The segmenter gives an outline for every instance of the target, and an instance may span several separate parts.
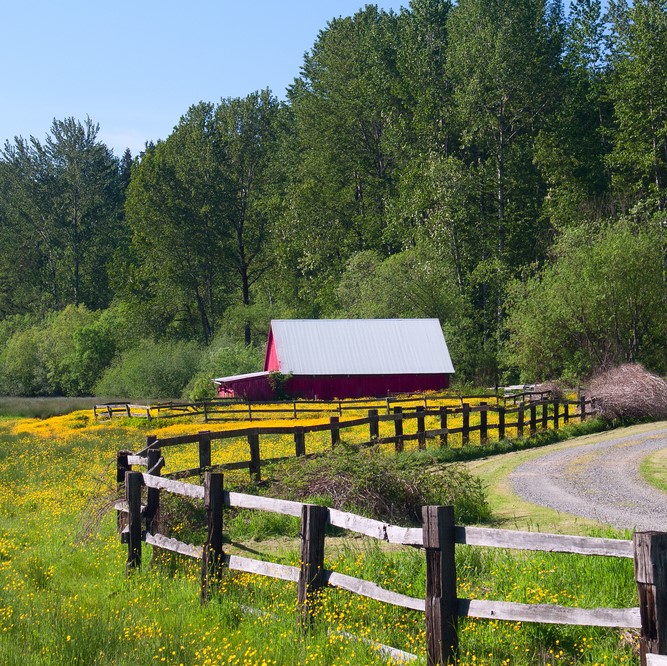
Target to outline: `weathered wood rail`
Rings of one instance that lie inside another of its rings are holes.
[[[325,507],[224,491],[222,474],[206,472],[202,486],[160,477],[160,452],[154,449],[150,451],[154,463],[150,474],[126,470],[124,478],[126,501],[117,503],[117,510],[129,518],[124,537],[128,544],[127,571],[139,568],[142,560],[142,543],[203,560],[201,590],[202,600],[206,600],[225,568],[242,571],[296,583],[300,623],[306,628],[313,622],[313,609],[310,602],[314,593],[325,586],[341,588],[364,597],[425,613],[427,664],[432,665],[455,663],[458,647],[458,617],[471,617],[501,620],[641,629],[642,666],[665,663],[651,656],[655,654],[667,655],[665,620],[667,608],[667,533],[646,532],[634,534],[633,541],[512,531],[455,525],[452,507],[424,507],[422,528],[405,528]],[[583,608],[459,598],[456,589],[455,547],[463,545],[494,547],[634,559],[639,606],[632,608]],[[416,598],[384,588],[372,582],[326,569],[324,555],[327,524],[392,543],[424,548],[426,560],[426,598]],[[224,554],[222,535],[224,509],[229,507],[262,510],[301,518],[301,540],[300,567]],[[159,504],[159,493],[165,491],[205,502],[208,538],[203,546],[194,546],[163,535],[154,520]],[[142,487],[146,489],[146,502],[142,505]]]
[[[577,401],[563,401],[545,400],[508,407],[487,404],[471,405],[464,403],[462,407],[430,409],[418,405],[414,411],[405,411],[397,405],[390,414],[380,414],[378,409],[370,409],[366,417],[343,420],[336,416],[330,417],[328,422],[306,425],[265,426],[255,425],[221,431],[202,431],[198,433],[166,438],[147,437],[146,447],[137,454],[142,460],[141,464],[147,464],[146,454],[152,449],[197,443],[199,451],[199,465],[195,468],[173,472],[170,476],[177,479],[200,475],[206,470],[221,471],[248,469],[252,479],[261,480],[261,466],[294,457],[288,456],[267,458],[261,456],[261,438],[274,435],[291,435],[294,441],[294,456],[308,455],[307,434],[329,432],[333,448],[340,442],[343,430],[356,430],[356,437],[361,447],[393,445],[396,453],[404,451],[406,442],[416,442],[418,449],[425,450],[430,440],[441,447],[449,446],[449,435],[461,434],[462,445],[470,445],[472,433],[479,433],[477,441],[482,447],[489,442],[491,433],[495,432],[497,438],[533,436],[541,429],[546,429],[550,424],[556,429],[575,420],[582,421],[595,412],[591,401],[583,398]],[[212,441],[245,438],[247,442],[248,459],[212,466]],[[394,435],[380,437],[380,423],[394,423]],[[450,417],[461,415],[461,427],[450,427]],[[439,428],[426,428],[427,418],[437,421]],[[490,423],[487,416],[492,412],[497,414],[497,422]],[[405,424],[415,423],[414,432],[406,433]],[[471,426],[471,415],[479,415],[478,423]],[[119,469],[125,470],[126,461],[119,459]]]

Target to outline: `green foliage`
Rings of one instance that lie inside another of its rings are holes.
[[[271,191],[271,175],[268,171],[268,158],[274,135],[273,125],[279,109],[278,101],[266,90],[241,99],[225,99],[217,105],[202,103],[192,106],[169,137],[148,150],[134,171],[128,191],[126,210],[133,236],[131,260],[126,270],[131,283],[126,282],[126,294],[160,315],[167,322],[185,321],[185,335],[197,334],[206,344],[214,337],[223,311],[232,304],[251,305],[251,287],[267,269],[270,259],[265,242],[268,222],[266,201]],[[244,332],[245,343],[250,344],[250,329],[248,325]]]
[[[667,203],[665,192],[667,185],[667,83],[663,74],[667,66],[667,7],[661,0],[639,0],[631,4],[620,1],[612,4],[609,11],[612,28],[610,37],[613,68],[610,84],[610,96],[614,104],[614,116],[617,123],[612,154],[609,159],[617,186],[635,200],[639,198],[651,198],[658,202],[663,212]]]
[[[564,378],[575,379],[601,367],[637,361],[658,372],[665,372],[667,368],[663,351],[667,340],[664,307],[667,292],[662,277],[663,252],[659,235],[655,228],[638,227],[626,220],[601,229],[589,242],[587,229],[573,229],[559,239],[555,260],[536,276],[515,283],[512,289],[508,322],[509,338],[505,351],[507,364],[517,366],[524,378]]]
[[[263,344],[271,317],[440,317],[459,377],[485,385],[533,373],[580,377],[596,365],[638,358],[655,370],[665,367],[662,331],[642,303],[628,322],[629,300],[598,291],[576,312],[565,296],[551,298],[552,315],[532,306],[544,285],[575,290],[575,300],[594,293],[564,277],[578,262],[574,249],[624,217],[654,232],[649,276],[609,277],[638,294],[636,279],[664,284],[667,195],[667,10],[662,0],[612,1],[603,15],[601,0],[573,0],[565,17],[557,0],[414,0],[396,13],[370,5],[350,16],[333,19],[318,34],[283,105],[267,91],[190,107],[170,135],[134,159],[127,152],[120,161],[98,139],[99,128],[90,120],[55,120],[45,141],[19,138],[4,144],[0,164],[0,392],[87,393],[114,357],[145,339],[196,339],[208,346],[223,333],[231,343]],[[90,323],[77,322],[71,343],[49,314],[83,304],[97,314]],[[189,396],[210,396],[208,376],[222,373],[200,365]],[[591,269],[581,249],[592,289],[606,279],[604,269]],[[568,348],[566,361],[537,340],[548,328],[554,348]],[[648,299],[657,313],[665,307],[653,295]],[[584,311],[587,322],[568,328]],[[619,268],[616,257],[597,258]],[[11,342],[14,359],[1,352]]]
[[[119,329],[114,317],[114,309],[108,309],[103,313],[90,311],[83,305],[77,306],[69,305],[61,311],[52,313],[39,322],[34,318],[11,319],[6,331],[9,336],[0,355],[0,393],[7,395],[33,396],[38,395],[63,395],[67,396],[90,395],[96,382],[111,362],[117,349],[122,347],[118,340],[125,329]],[[22,327],[29,321],[36,322],[27,328]]]
[[[33,137],[27,140],[17,136],[13,144],[7,141],[0,155],[6,202],[0,234],[0,280],[3,285],[0,308],[5,313],[59,309],[68,304],[84,304],[92,308],[106,307],[111,300],[107,268],[112,255],[126,245],[127,239],[122,217],[123,192],[118,161],[108,147],[98,140],[99,127],[88,118],[82,123],[72,118],[54,121],[44,143]]]
[[[216,396],[215,387],[211,380],[214,378],[254,372],[261,370],[264,358],[263,352],[258,348],[246,345],[242,342],[232,340],[223,335],[219,335],[214,340],[201,354],[196,373],[189,382],[183,393],[184,397],[195,401],[208,399]]]
[[[201,347],[197,342],[177,341],[166,341],[156,342],[144,339],[139,345],[124,352],[117,357],[95,386],[96,394],[114,398],[155,399],[178,398],[194,374],[201,352]]]
[[[285,400],[290,398],[290,397],[287,385],[292,376],[291,374],[285,374],[278,372],[271,372],[268,376],[268,381],[273,391],[274,395],[277,400]]]
[[[31,327],[12,336],[5,346],[0,359],[2,386],[2,393],[6,395],[29,396],[50,394],[50,389],[47,377],[47,370],[42,361],[40,350],[40,344],[42,337],[42,331],[37,327]]]

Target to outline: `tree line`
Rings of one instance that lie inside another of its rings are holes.
[[[491,384],[515,379],[582,378],[598,368],[634,360],[667,373],[667,243],[667,3],[663,0],[611,1],[604,13],[599,0],[575,0],[565,17],[560,2],[547,0],[414,0],[397,14],[368,5],[352,16],[334,19],[318,34],[283,102],[266,89],[241,98],[193,104],[166,139],[147,145],[141,155],[116,157],[98,138],[98,127],[90,118],[55,120],[45,140],[20,138],[6,143],[0,157],[0,391],[26,394],[139,391],[173,396],[189,383],[189,392],[205,393],[209,376],[257,369],[271,317],[440,317],[459,378]]]

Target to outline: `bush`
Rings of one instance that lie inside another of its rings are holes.
[[[95,386],[95,394],[110,397],[140,399],[174,398],[181,395],[185,387],[192,378],[202,351],[200,345],[194,342],[172,341],[155,342],[150,340],[142,340],[140,344],[117,357]]]
[[[10,337],[0,357],[0,376],[1,392],[5,395],[28,396],[48,395],[51,391],[47,375],[47,371],[40,353],[40,346],[43,336],[43,331],[37,327],[32,327],[26,330],[19,331]]]
[[[271,495],[299,501],[308,501],[317,498],[317,503],[395,523],[419,524],[421,520],[421,507],[427,505],[453,505],[457,522],[474,523],[490,519],[490,511],[481,482],[458,465],[439,466],[426,457],[402,456],[387,456],[371,449],[359,450],[341,443],[334,451],[308,459],[298,458],[274,468]]]
[[[666,294],[663,276],[663,242],[656,227],[637,227],[625,219],[601,228],[591,239],[591,230],[587,225],[563,233],[553,248],[554,258],[540,273],[509,285],[506,306],[508,313],[506,324],[508,339],[504,346],[504,361],[508,368],[517,368],[523,380],[541,377],[561,378],[575,381],[601,366],[610,367],[630,360],[644,363],[654,371],[666,373],[667,318],[663,315]]]
[[[118,346],[118,340],[123,337],[123,331],[118,330],[118,321],[108,314],[113,313],[111,309],[101,313],[88,310],[85,306],[69,305],[61,311],[50,313],[43,319],[13,318],[0,328],[0,343],[4,348],[0,358],[0,393],[7,395],[34,396],[48,395],[67,396],[90,395],[94,385],[111,362]]]
[[[185,389],[183,394],[185,398],[195,401],[216,397],[215,388],[211,380],[216,377],[229,376],[259,371],[263,367],[264,357],[263,351],[255,347],[247,346],[241,342],[234,342],[223,336],[218,336],[200,357],[196,372]]]

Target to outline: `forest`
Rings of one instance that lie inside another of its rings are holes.
[[[667,0],[573,1],[566,12],[558,0],[413,0],[396,14],[367,5],[352,16],[333,19],[320,31],[282,101],[268,88],[239,98],[194,103],[177,122],[171,134],[135,155],[116,156],[100,139],[95,119],[55,118],[46,139],[16,137],[0,150],[0,393],[8,395],[80,395],[205,398],[213,390],[209,378],[261,369],[268,324],[272,318],[369,317],[438,317],[442,323],[459,381],[484,385],[552,379],[584,381],[596,370],[635,361],[663,375],[667,370]]]

